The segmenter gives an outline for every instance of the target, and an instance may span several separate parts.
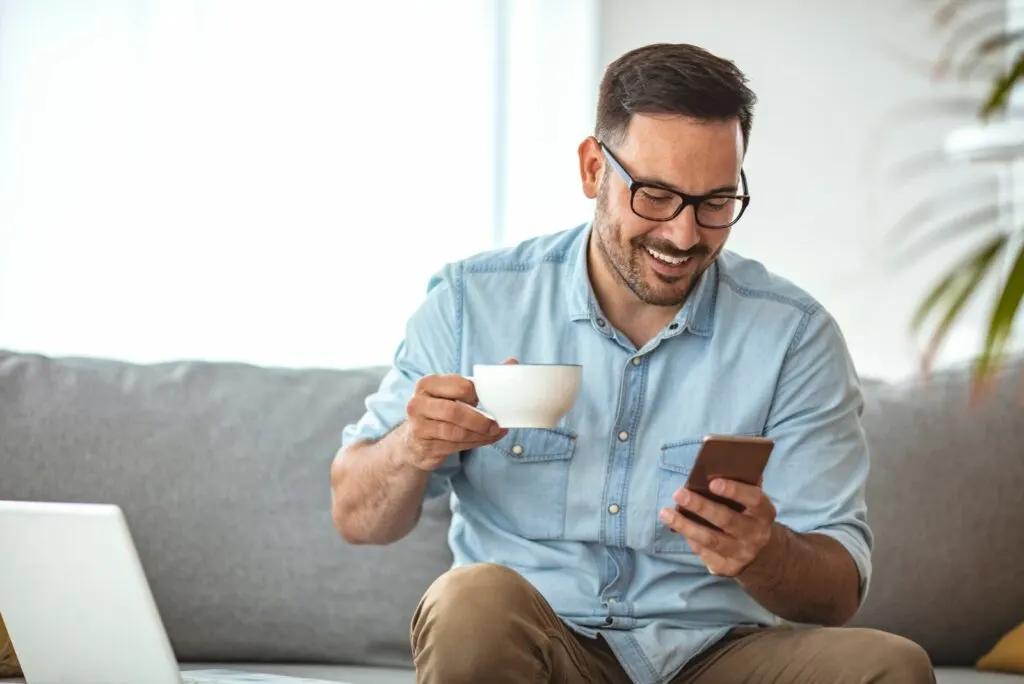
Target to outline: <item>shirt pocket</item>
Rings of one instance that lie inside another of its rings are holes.
[[[512,531],[530,539],[559,539],[564,536],[567,499],[570,467],[576,444],[576,434],[562,430],[534,428],[512,428],[500,441],[476,451],[465,465],[466,473],[475,489],[487,499],[501,516],[511,524]]]
[[[665,525],[658,517],[658,513],[663,507],[675,508],[676,504],[672,496],[686,484],[687,479],[703,444],[703,437],[667,443],[661,447],[658,464],[658,484],[656,508],[651,517],[655,528],[652,540],[652,550],[656,553],[693,555],[693,551],[685,537]]]

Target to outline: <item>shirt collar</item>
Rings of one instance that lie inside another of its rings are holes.
[[[567,290],[567,301],[570,320],[576,321],[590,319],[606,331],[608,327],[598,305],[590,282],[587,262],[588,250],[593,224],[587,224],[577,239],[577,244],[571,248],[572,260],[569,266],[570,281]],[[698,336],[710,337],[712,333],[718,286],[719,266],[716,260],[701,276],[696,287],[665,332],[666,338],[687,330]]]

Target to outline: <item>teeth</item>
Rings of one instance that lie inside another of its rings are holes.
[[[659,260],[670,265],[680,265],[688,261],[692,257],[674,258],[651,249],[648,246],[646,249],[650,255]]]

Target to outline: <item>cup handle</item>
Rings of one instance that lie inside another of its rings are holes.
[[[477,407],[472,405],[465,402],[460,402],[489,419],[497,423],[497,419],[492,415],[485,411]],[[462,377],[470,381],[470,382],[474,382],[473,376],[469,375],[463,375]]]

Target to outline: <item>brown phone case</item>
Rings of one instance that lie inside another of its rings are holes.
[[[711,480],[718,478],[729,479],[760,487],[763,473],[775,444],[771,439],[763,437],[720,435],[709,435],[703,439],[702,447],[687,480],[686,487],[717,503],[724,505],[738,512],[742,512],[745,508],[741,503],[713,494],[709,488]],[[677,507],[684,516],[693,521],[716,530],[720,529],[703,518],[687,510]]]

